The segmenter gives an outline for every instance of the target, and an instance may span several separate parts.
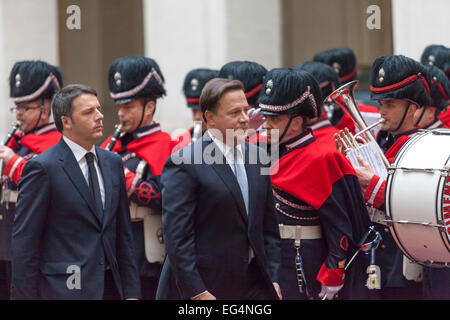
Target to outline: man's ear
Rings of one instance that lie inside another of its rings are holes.
[[[204,116],[206,120],[206,124],[210,127],[214,127],[215,125],[214,117],[214,113],[212,111],[208,110],[206,110],[204,114]]]
[[[409,104],[408,113],[413,116],[414,116],[415,112],[419,109],[417,105],[413,103],[411,103]]]
[[[156,102],[153,100],[148,100],[145,106],[145,114],[153,116],[155,111],[156,106]]]
[[[71,130],[72,128],[72,119],[71,121],[70,117],[65,116],[61,116],[61,121],[63,128],[63,132],[66,128],[67,129]]]
[[[292,118],[292,120],[291,125],[295,131],[299,131],[299,132],[303,131],[304,124],[304,120],[303,117],[299,116]]]

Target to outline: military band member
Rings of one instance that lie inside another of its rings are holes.
[[[346,273],[345,266],[369,225],[369,218],[356,175],[349,161],[335,149],[325,148],[317,142],[313,132],[307,126],[308,121],[317,118],[323,103],[319,85],[311,74],[304,71],[287,69],[275,69],[268,71],[258,103],[266,119],[264,126],[271,141],[272,129],[278,129],[280,133],[279,144],[280,157],[278,162],[272,166],[273,171],[271,175],[275,205],[282,241],[282,262],[280,276],[280,285],[284,299],[316,299],[321,296],[332,300],[341,289],[341,298],[356,298],[365,291],[364,287],[365,279],[357,279],[357,274],[350,268]],[[363,258],[358,255],[357,260]]]
[[[339,80],[337,75],[331,67],[323,63],[319,62],[308,61],[296,65],[293,69],[302,70],[310,73],[317,81],[321,90],[322,98],[325,99],[336,89],[340,86]],[[324,99],[322,107],[319,111],[319,115],[315,119],[311,119],[308,125],[312,130],[317,141],[323,142],[327,143],[330,147],[335,148],[335,143],[334,136],[339,130],[333,126],[327,117],[327,108],[325,108],[326,101]],[[329,106],[331,109],[333,106]]]
[[[426,68],[418,62],[404,56],[398,55],[396,56],[383,56],[376,59],[373,64],[371,74],[371,99],[379,101],[381,117],[385,120],[382,124],[376,139],[389,162],[392,163],[401,147],[417,132],[418,128],[415,124],[414,114],[423,106],[430,105],[430,88],[426,76]],[[376,212],[372,218],[376,230],[380,232],[383,239],[376,255],[376,260],[381,269],[381,290],[377,292],[382,299],[396,299],[417,298],[419,294],[415,283],[407,280],[403,275],[403,255],[393,239],[386,225],[384,212],[385,208],[384,193],[386,181],[375,175],[365,163],[361,160],[362,166],[355,168],[362,188],[367,205],[380,210]]]
[[[449,104],[450,87],[450,83],[444,72],[435,66],[426,66],[428,77],[427,77],[430,87],[431,105],[422,108],[416,111],[415,117],[416,121],[416,125],[423,129],[446,128],[450,128],[442,121],[437,117],[446,109]]]
[[[434,65],[435,59],[431,53],[428,60],[430,60],[427,69],[431,95],[431,106],[424,106],[425,112],[416,111],[416,117],[421,118],[418,124],[422,129],[446,128],[450,128],[450,112],[444,112],[450,103],[450,84],[449,79],[441,69]],[[429,300],[443,299],[450,300],[450,268],[433,268],[424,266],[422,278],[422,298]],[[447,123],[443,122],[447,119]],[[450,55],[447,59],[450,60]],[[422,63],[426,62],[422,60]]]
[[[313,61],[325,63],[332,67],[338,75],[340,84],[343,85],[356,79],[357,72],[356,57],[353,51],[348,48],[336,48],[333,49],[322,51],[318,53],[313,57]],[[358,131],[352,119],[339,107],[335,106],[333,115],[331,119],[332,124],[336,126],[337,129],[341,129],[348,128],[350,132],[354,133]],[[369,125],[379,120],[379,112],[377,107],[365,104],[357,103],[360,112],[367,125]]]
[[[434,66],[442,70],[450,81],[450,49],[442,45],[428,45],[424,50],[421,57],[421,63],[430,66]],[[446,127],[450,127],[450,107],[445,107],[438,116],[438,119],[444,123]]]
[[[260,131],[262,123],[264,122],[262,114],[259,111],[257,107],[257,102],[267,70],[264,66],[256,62],[250,61],[233,61],[223,65],[219,72],[219,77],[223,78],[239,80],[243,83],[245,96],[251,108],[248,113],[250,122],[249,125],[249,137],[248,142],[259,145],[265,144],[267,143],[267,139],[264,133]]]
[[[214,78],[218,77],[219,71],[205,68],[200,68],[189,71],[185,78],[183,85],[183,93],[186,99],[187,106],[192,112],[192,117],[195,125],[181,135],[175,138],[173,142],[174,146],[171,152],[175,152],[185,147],[202,136],[206,129],[205,123],[203,122],[201,110],[199,104],[200,96],[203,88],[208,81]]]
[[[9,79],[10,95],[16,107],[10,109],[16,114],[16,119],[20,125],[20,131],[15,134],[7,146],[0,146],[0,158],[5,165],[2,169],[2,194],[0,210],[0,258],[1,262],[0,289],[0,297],[9,299],[9,290],[11,274],[11,238],[17,198],[17,185],[26,162],[34,156],[41,153],[56,144],[61,137],[54,124],[50,123],[51,111],[50,105],[52,97],[62,87],[62,76],[58,68],[42,61],[22,61],[16,63],[12,68]]]
[[[122,134],[112,150],[122,157],[127,185],[127,189],[129,198],[136,257],[140,275],[143,299],[154,299],[164,256],[163,250],[162,229],[155,225],[159,223],[162,202],[159,178],[165,161],[170,156],[171,142],[170,135],[162,131],[159,123],[154,121],[154,115],[158,99],[165,95],[164,78],[158,65],[153,59],[140,56],[131,56],[117,59],[110,67],[108,77],[110,93],[117,106],[119,120],[123,125]],[[109,136],[101,146],[106,147],[111,140]]]

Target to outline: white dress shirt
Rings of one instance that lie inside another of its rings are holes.
[[[101,195],[103,206],[104,208],[105,202],[105,192],[103,180],[101,172],[98,163],[97,155],[96,154],[95,147],[94,145],[90,151],[88,151],[82,147],[65,136],[62,136],[64,140],[74,154],[75,158],[79,165],[85,179],[89,186],[89,170],[87,162],[85,156],[88,152],[92,152],[94,155],[94,165],[97,173],[99,184]]]
[[[225,144],[220,140],[215,137],[208,130],[205,132],[207,132],[215,144],[217,145],[219,149],[225,157],[227,162],[230,166],[233,172],[233,173],[237,174],[234,171],[234,156],[233,152],[237,152],[237,163],[240,164],[244,164],[244,158],[241,144],[237,145],[236,147],[232,147],[226,144]]]

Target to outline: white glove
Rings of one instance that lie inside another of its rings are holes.
[[[323,298],[329,300],[333,300],[335,296],[340,290],[343,286],[344,285],[328,287],[322,284],[321,292],[319,294],[319,298]]]
[[[252,108],[248,111],[249,121],[249,128],[251,129],[258,130],[263,123],[264,123],[265,119],[264,115],[260,112],[261,110],[261,108]]]

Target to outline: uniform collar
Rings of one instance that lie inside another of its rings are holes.
[[[443,123],[441,120],[438,120],[434,122],[428,126],[423,128],[424,129],[429,129],[442,128],[444,124]]]
[[[151,125],[143,127],[138,129],[133,132],[133,137],[134,135],[135,140],[138,140],[153,134],[161,131],[160,124],[155,122],[154,121]]]
[[[56,126],[53,122],[51,123],[47,123],[42,125],[38,127],[32,131],[25,133],[23,136],[30,134],[40,135],[53,131],[57,130]]]
[[[296,149],[302,148],[308,145],[314,141],[316,140],[311,129],[309,128],[308,128],[301,134],[287,141],[280,144],[280,150],[282,153],[289,152]]]
[[[327,119],[323,119],[315,122],[310,125],[309,126],[310,129],[314,131],[314,130],[318,130],[324,128],[330,127],[332,126],[331,122]]]

